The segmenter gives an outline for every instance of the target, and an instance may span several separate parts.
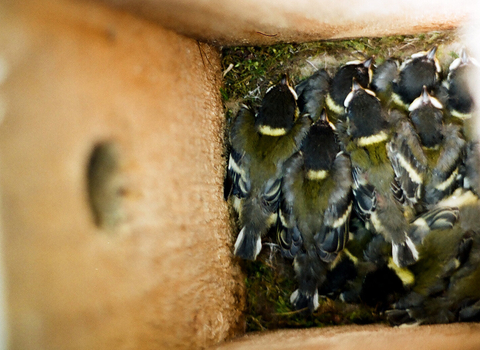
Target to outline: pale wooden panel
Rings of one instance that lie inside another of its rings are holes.
[[[7,288],[12,349],[144,349],[205,347],[243,331],[244,288],[242,275],[231,254],[232,243],[227,206],[222,199],[224,118],[219,94],[220,72],[218,50],[163,29],[152,23],[92,2],[58,1],[45,2],[27,1],[4,8],[0,33],[0,52],[6,72],[0,95],[6,110],[0,129],[0,177]],[[117,213],[120,221],[102,228],[96,227],[89,206],[87,191],[87,167],[93,147],[104,140],[115,144],[118,169],[107,177],[106,191],[117,188],[118,205],[100,204]]]
[[[448,0],[395,0],[389,1],[379,0],[367,1],[349,0],[345,1],[329,0],[180,0],[101,0],[108,3],[142,15],[166,27],[195,38],[208,41],[220,45],[263,45],[279,42],[301,42],[317,40],[366,36],[382,36],[396,34],[410,34],[434,30],[454,28],[463,23],[479,4],[473,0],[452,1]]]
[[[259,350],[263,349],[282,350],[292,349],[313,350],[351,350],[355,349],[382,350],[401,350],[410,349],[433,350],[475,350],[480,348],[480,324],[463,324],[425,326],[394,328],[383,325],[357,326],[330,327],[318,329],[284,330],[260,334],[250,334],[238,340],[226,343],[214,348],[218,350]]]

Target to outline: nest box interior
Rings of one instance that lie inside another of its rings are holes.
[[[59,349],[266,348],[323,348],[327,349],[376,348],[474,349],[480,347],[480,325],[460,324],[397,329],[379,325],[277,331],[245,335],[246,278],[232,252],[234,236],[228,207],[223,198],[225,114],[220,91],[223,82],[220,47],[239,45],[271,45],[276,43],[416,33],[457,28],[470,22],[476,4],[445,1],[407,1],[356,3],[347,4],[330,0],[280,1],[244,1],[104,0],[6,1],[0,2],[0,153],[2,291],[0,295],[0,347],[15,349]],[[473,27],[465,31],[465,40],[475,51],[471,54],[480,58],[479,32]]]

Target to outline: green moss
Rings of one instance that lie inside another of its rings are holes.
[[[320,298],[320,307],[314,314],[309,315],[302,311],[294,310],[289,300],[291,293],[297,288],[291,260],[285,259],[273,248],[265,247],[255,262],[248,261],[243,262],[247,277],[245,281],[247,289],[247,331],[259,331],[283,328],[298,328],[319,327],[350,324],[365,324],[379,322],[383,322],[383,317],[373,309],[363,305],[347,304],[326,298]]]
[[[449,54],[450,56],[453,60],[459,58],[459,54],[457,52],[451,51]]]
[[[378,38],[361,38],[349,40],[325,41],[296,44],[278,44],[273,46],[253,47],[227,47],[222,50],[222,66],[225,73],[223,86],[221,92],[225,107],[235,112],[239,102],[249,102],[253,104],[259,104],[266,88],[277,82],[282,73],[288,73],[295,84],[313,73],[314,69],[308,62],[312,62],[318,69],[325,68],[332,73],[340,65],[355,59],[363,59],[375,55],[377,64],[382,63],[387,57],[403,58],[415,52],[428,49],[435,45],[445,45],[453,41],[455,36],[453,30],[444,32],[433,32],[426,34],[404,36],[400,35]]]

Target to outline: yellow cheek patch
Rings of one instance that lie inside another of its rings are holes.
[[[353,263],[355,265],[357,265],[358,261],[358,258],[351,254],[347,248],[345,248],[340,252],[330,266],[330,270],[334,269],[343,259],[344,255],[345,256],[350,259]]]
[[[392,101],[397,105],[401,107],[406,110],[408,110],[409,106],[410,105],[408,105],[402,101],[401,97],[397,94],[396,93],[392,93]]]
[[[413,273],[409,270],[406,268],[401,268],[399,267],[394,263],[392,258],[390,256],[389,260],[388,267],[393,270],[394,270],[396,274],[400,279],[402,282],[404,286],[408,287],[413,285],[415,281],[415,277]]]
[[[244,170],[239,166],[238,165],[233,158],[231,154],[230,154],[228,166],[228,168],[233,170],[235,172],[239,174],[243,177],[247,176],[246,175]]]
[[[297,94],[293,88],[289,85],[287,85],[289,89],[293,96],[294,96],[295,100],[298,100],[298,98]]]
[[[472,116],[472,114],[470,113],[462,113],[455,110],[452,110],[451,113],[452,116],[459,119],[464,120],[470,119]]]
[[[448,179],[441,183],[435,186],[435,188],[441,191],[445,191],[446,189],[450,187],[457,177],[458,175],[458,168],[456,168],[452,173]]]
[[[383,131],[379,133],[371,136],[366,137],[362,137],[358,139],[357,138],[357,142],[358,146],[364,147],[385,141],[388,139],[389,135]]]
[[[440,72],[441,74],[442,69],[441,71],[441,66],[439,61],[435,56],[434,60],[436,69],[437,74],[438,72],[437,76]]]
[[[234,208],[239,215],[241,215],[243,204],[243,200],[235,196],[233,196],[233,198],[232,203]]]
[[[353,255],[348,249],[344,249],[343,251],[350,259],[356,266],[358,262],[358,258]]]
[[[267,125],[263,125],[258,128],[258,132],[263,135],[272,136],[276,137],[285,135],[287,132],[288,131],[284,128],[273,128]]]
[[[280,208],[279,213],[279,218],[282,225],[287,228],[290,228],[288,224],[284,215],[283,214],[282,210]]]
[[[453,194],[438,203],[436,207],[455,207],[459,208],[471,205],[475,205],[478,201],[478,197],[473,193],[470,190],[466,191],[462,188],[458,188],[460,189],[455,190]]]
[[[345,225],[345,224],[348,219],[352,209],[352,204],[350,204],[345,212],[343,216],[336,220],[333,224],[333,228],[337,228],[342,226]]]
[[[412,181],[418,184],[422,184],[423,182],[423,175],[418,173],[417,172],[405,158],[400,154],[397,155],[400,164],[407,172],[409,176]]]
[[[383,233],[386,231],[378,217],[376,212],[372,212],[374,213],[371,213],[370,220],[375,230],[379,233]]]
[[[270,227],[274,225],[277,221],[278,215],[276,213],[272,213],[268,218],[267,221],[267,225]]]
[[[328,108],[335,113],[340,115],[345,113],[345,111],[344,107],[335,103],[330,94],[331,93],[328,93],[326,99],[326,103]]]
[[[316,181],[325,179],[327,177],[329,173],[327,170],[308,170],[307,174],[306,175],[307,179],[315,181],[316,179]]]

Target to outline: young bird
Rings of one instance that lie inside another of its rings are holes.
[[[385,241],[384,236],[376,234],[359,225],[354,216],[350,225],[352,233],[348,242],[341,255],[345,256],[337,265],[337,260],[333,263],[334,267],[327,275],[326,285],[342,282],[340,298],[347,302],[356,302],[361,301],[369,305],[381,308],[388,307],[415,284],[415,275],[405,267],[401,268],[393,262],[391,255],[391,244]],[[458,219],[459,214],[457,208],[445,207],[439,207],[425,213],[416,219],[409,227],[409,235],[414,243],[420,245],[424,237],[434,230],[440,230],[451,229]],[[342,281],[344,279],[348,277],[348,281]],[[341,269],[336,269],[339,264]]]
[[[355,78],[358,84],[367,89],[372,79],[372,66],[374,58],[372,57],[362,62],[356,61],[348,62],[337,71],[331,82],[329,91],[326,98],[326,105],[333,123],[336,124],[338,119],[344,120],[345,111],[344,104],[345,99],[351,90],[352,83],[352,79]]]
[[[245,259],[255,260],[261,249],[261,237],[276,223],[280,194],[283,164],[292,154],[298,150],[311,124],[310,118],[305,115],[297,118],[298,113],[295,91],[288,85],[287,77],[283,76],[280,83],[268,90],[262,102],[261,107],[256,117],[250,109],[244,106],[237,115],[230,132],[230,142],[232,147],[225,184],[228,188],[225,189],[226,199],[232,194],[234,207],[238,211],[241,230],[236,240],[234,254]]]
[[[301,114],[305,113],[309,114],[311,119],[315,122],[320,116],[324,107],[325,97],[328,92],[330,78],[327,72],[323,69],[317,71],[308,78],[297,85],[295,89],[298,96],[298,106]]]
[[[385,105],[387,106],[389,105],[392,93],[392,84],[394,80],[398,77],[398,71],[399,63],[394,59],[387,59],[375,69],[372,80],[371,84],[371,88]]]
[[[421,252],[427,256],[409,269],[415,272],[415,283],[411,292],[394,304],[394,309],[386,312],[387,317],[391,324],[395,325],[408,324],[418,324],[449,323],[458,320],[457,316],[462,304],[470,301],[463,290],[458,290],[453,296],[448,297],[450,286],[454,286],[452,281],[458,267],[464,264],[468,258],[471,241],[463,232],[458,228],[451,230],[442,230],[434,231],[431,239],[427,239]],[[480,275],[476,274],[474,283],[477,291]],[[477,292],[477,300],[480,298],[480,294]]]
[[[480,211],[480,200],[473,192],[458,188],[451,196],[439,203],[438,207],[449,206],[455,206],[459,208],[459,220],[452,228],[436,230],[426,236],[420,250],[420,260],[409,269],[415,274],[415,283],[411,292],[394,305],[395,309],[387,311],[387,317],[392,324],[414,323],[418,324],[429,323],[446,323],[456,321],[478,320],[480,315],[480,291],[478,287],[480,282],[480,222],[478,218]]]
[[[367,224],[373,226],[376,232],[382,234],[387,242],[392,243],[392,255],[394,263],[401,268],[414,263],[418,257],[418,253],[412,241],[407,235],[408,224],[400,204],[393,194],[392,187],[394,180],[394,171],[387,154],[387,144],[390,139],[390,128],[380,102],[373,92],[362,88],[354,79],[352,90],[345,100],[347,132],[346,150],[351,156],[354,183],[353,188],[356,212]]]
[[[388,146],[389,154],[395,173],[395,182],[397,186],[397,197],[402,197],[402,201],[412,207],[417,204],[419,205],[414,213],[425,211],[426,206],[432,206],[453,192],[457,185],[457,179],[466,144],[460,134],[459,128],[454,125],[444,125],[443,121],[442,104],[428,93],[425,85],[420,96],[413,101],[409,108],[412,127],[408,121],[401,121],[396,134]]]
[[[474,70],[478,68],[478,63],[473,58],[469,58],[465,50],[463,49],[460,55],[460,57],[453,61],[449,68],[449,73],[444,84],[448,91],[448,97],[447,108],[451,116],[461,121],[471,118],[474,107],[474,103],[470,89],[469,90],[468,80]]]
[[[291,295],[291,301],[297,310],[308,307],[310,311],[314,311],[318,306],[318,289],[325,279],[326,267],[344,247],[348,239],[348,226],[353,200],[351,189],[352,183],[350,159],[340,149],[336,139],[334,131],[324,111],[319,119],[311,128],[303,143],[301,151],[292,156],[285,165],[285,173],[282,186],[282,200],[280,212],[282,227],[279,232],[279,243],[287,251],[291,251],[293,239],[288,238],[300,233],[302,245],[295,253],[294,268],[300,287]]]
[[[441,68],[436,56],[437,47],[436,46],[427,52],[420,52],[412,55],[410,59],[406,60],[401,66],[397,77],[392,84],[392,101],[401,108],[407,110],[409,105],[421,94],[424,84],[430,92],[435,88],[440,78]]]
[[[470,190],[478,196],[480,193],[480,175],[479,177],[480,169],[480,145],[478,141],[473,141],[468,144],[466,151],[463,172],[463,179],[462,187],[468,190]]]
[[[389,262],[391,258],[391,244],[386,242],[383,236],[366,229],[354,213],[350,223],[350,237],[345,248],[331,265],[327,274],[327,278],[320,293],[324,295],[334,296],[338,294],[341,301],[349,303],[356,303],[361,302],[373,307],[382,307],[390,305],[396,299],[395,296],[404,291],[402,281],[397,275],[396,269],[392,269]]]

